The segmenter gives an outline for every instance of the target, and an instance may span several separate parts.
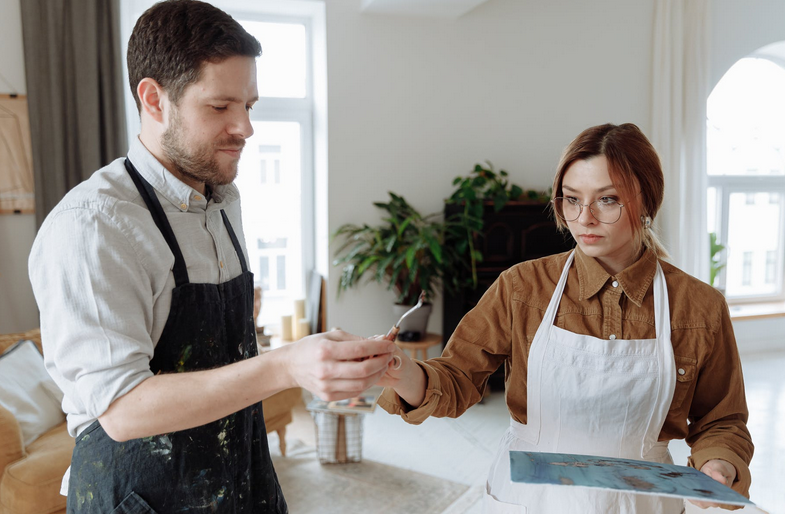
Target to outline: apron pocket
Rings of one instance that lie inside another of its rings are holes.
[[[498,500],[488,493],[486,489],[483,492],[483,506],[482,510],[483,514],[527,514],[528,510],[526,506],[512,504],[503,502]]]
[[[133,492],[131,492],[112,512],[112,514],[157,514],[140,496]]]

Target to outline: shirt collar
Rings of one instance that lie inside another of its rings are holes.
[[[132,140],[128,154],[130,160],[139,172],[152,186],[162,196],[182,211],[188,210],[192,199],[196,196],[203,197],[200,193],[174,176],[169,170],[165,168],[143,144],[137,137]],[[227,201],[231,202],[240,196],[235,185],[231,184],[226,186],[216,186],[212,188],[211,202],[220,203]]]
[[[645,294],[651,285],[656,272],[657,258],[651,250],[646,249],[640,258],[636,262],[613,277],[618,281],[623,291],[632,302],[638,307],[642,306],[642,302]],[[580,300],[585,300],[598,293],[611,277],[595,258],[588,256],[581,251],[580,247],[576,247],[576,266],[580,288]]]

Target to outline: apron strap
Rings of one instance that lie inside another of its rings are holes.
[[[176,287],[189,283],[189,278],[185,261],[170,224],[157,197],[153,188],[141,175],[127,157],[124,162],[126,168],[142,198],[147,206],[151,214],[156,225],[165,239],[175,259],[173,271]]]
[[[246,262],[244,254],[240,245],[238,239],[224,210],[222,208],[220,211],[224,222],[241,265],[242,271],[244,274],[248,271]]]

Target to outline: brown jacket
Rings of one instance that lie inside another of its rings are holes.
[[[671,406],[658,440],[686,439],[692,453],[688,464],[698,469],[709,459],[723,459],[737,467],[737,478],[732,488],[747,496],[751,480],[748,466],[753,454],[753,445],[746,424],[748,416],[741,366],[728,309],[723,296],[713,288],[665,262],[660,260],[667,284],[677,381]],[[389,413],[400,414],[408,423],[419,424],[429,416],[457,417],[481,399],[489,376],[501,365],[505,366],[506,401],[513,420],[526,424],[527,418],[527,358],[531,343],[554,291],[569,252],[517,264],[505,271],[484,295],[478,305],[464,317],[447,344],[441,357],[420,363],[427,375],[426,397],[421,407],[413,410],[388,387],[378,402]],[[655,331],[652,281],[656,271],[656,257],[648,250],[634,265],[611,277],[596,260],[576,249],[576,254],[558,310],[555,325],[575,333],[607,339],[613,334],[618,339],[655,339]]]

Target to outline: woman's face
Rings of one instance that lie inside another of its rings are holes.
[[[627,215],[622,207],[618,221],[611,224],[598,222],[587,205],[599,200],[608,203],[611,198],[622,204],[638,200],[620,197],[610,178],[607,159],[603,154],[588,159],[575,161],[567,170],[562,181],[562,197],[567,201],[576,202],[584,205],[578,218],[566,223],[574,239],[585,254],[595,258],[609,274],[615,275],[635,262],[639,253],[634,242],[634,235]]]

